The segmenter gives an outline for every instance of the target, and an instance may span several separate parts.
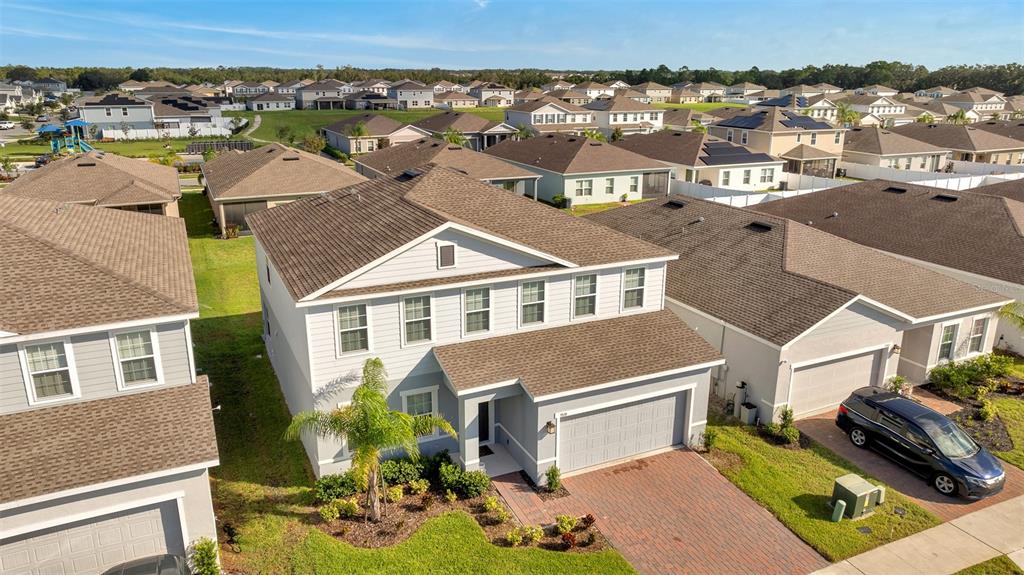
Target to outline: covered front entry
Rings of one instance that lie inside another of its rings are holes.
[[[883,366],[881,349],[868,352],[795,368],[793,375],[790,405],[796,417],[804,417],[834,409],[857,388],[879,384]]]
[[[185,550],[176,499],[50,528],[0,541],[0,572],[6,575],[44,575],[59,573],[65,575],[94,575],[123,562],[165,553],[183,554]]]
[[[672,446],[683,443],[685,439],[686,403],[686,392],[682,392],[575,414],[562,419],[559,425],[559,461],[563,472],[570,472]]]

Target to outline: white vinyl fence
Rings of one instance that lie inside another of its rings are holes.
[[[953,169],[954,173],[977,175],[1024,174],[1024,165],[1013,165],[984,163],[961,161],[953,161]]]
[[[851,183],[846,181],[797,174],[783,173],[779,181],[786,181],[788,190],[784,191],[758,192],[748,192],[724,188],[709,186],[678,180],[673,180],[671,184],[671,193],[680,194],[726,204],[735,207],[746,207],[781,199],[793,197]]]
[[[951,173],[905,170],[845,162],[840,162],[839,169],[847,169],[846,176],[865,180],[880,179],[892,181],[912,183],[916,185],[935,187],[950,190],[967,190],[982,186],[1024,177],[1024,171],[996,176],[979,172],[979,176],[962,173]],[[988,164],[980,164],[968,162],[954,162],[954,164],[972,164],[976,166],[988,166]]]

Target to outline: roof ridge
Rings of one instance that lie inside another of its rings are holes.
[[[50,240],[7,220],[0,220],[0,225],[12,231],[46,246],[75,260],[127,284],[131,287],[165,302],[182,308],[188,311],[194,311],[191,306],[178,301],[108,267],[74,252]],[[110,209],[108,208],[95,208],[99,209]]]
[[[769,216],[781,220],[783,227],[783,245],[782,264],[783,272],[798,277],[808,280],[820,285],[845,292],[852,295],[851,299],[862,294],[842,286],[814,277],[794,271],[790,267],[790,243],[791,239],[790,226],[794,224],[802,230],[810,229],[808,230],[820,231],[790,219],[777,216]],[[854,245],[859,245],[839,237],[830,235],[830,237],[846,241]],[[761,216],[766,215],[758,213],[757,215]]]

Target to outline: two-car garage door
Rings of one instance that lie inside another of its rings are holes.
[[[863,387],[878,384],[881,365],[881,351],[875,351],[801,367],[794,370],[791,394],[791,405],[795,417],[804,417],[836,408],[853,390]]]
[[[561,420],[559,426],[559,463],[564,473],[632,456],[682,443],[685,437],[686,391],[570,416]]]
[[[0,572],[4,575],[95,575],[110,567],[129,560],[166,553],[183,554],[184,548],[176,501],[170,501],[108,515],[0,541]]]

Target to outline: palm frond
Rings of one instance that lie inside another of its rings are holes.
[[[1005,305],[999,310],[998,314],[1000,318],[1005,320],[1024,332],[1024,302],[1020,301],[1015,301]]]

